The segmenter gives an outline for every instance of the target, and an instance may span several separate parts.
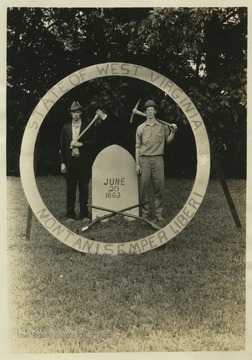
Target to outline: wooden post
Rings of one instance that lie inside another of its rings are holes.
[[[240,220],[233,201],[224,175],[221,165],[218,158],[215,154],[213,150],[213,148],[211,145],[211,155],[213,163],[216,173],[219,178],[223,190],[230,210],[235,223],[237,227],[238,228],[242,227]]]
[[[32,210],[30,206],[28,206],[27,224],[26,227],[26,239],[29,240],[30,240],[31,231],[32,221]],[[39,134],[40,136],[39,132],[38,135],[37,140],[35,148],[34,165],[34,170],[35,176],[36,178],[37,164],[38,153],[39,141]]]
[[[26,239],[29,240],[30,240],[31,230],[32,215],[32,211],[29,205],[28,208],[27,222],[26,229]]]

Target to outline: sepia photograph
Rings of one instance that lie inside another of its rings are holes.
[[[5,57],[2,66],[5,79],[1,80],[2,104],[1,145],[3,144],[1,177],[5,218],[4,229],[2,274],[4,314],[7,324],[4,331],[6,358],[46,357],[64,354],[84,357],[101,355],[119,358],[123,355],[139,358],[228,359],[249,359],[252,355],[250,310],[251,294],[251,245],[247,242],[250,233],[249,166],[248,80],[249,18],[250,8],[246,2],[221,2],[206,6],[205,1],[163,2],[123,3],[119,1],[74,1],[53,1],[4,1],[1,7],[3,50]]]

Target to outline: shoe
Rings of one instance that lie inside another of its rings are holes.
[[[70,217],[68,218],[67,218],[65,222],[68,223],[73,223],[74,221],[74,219]]]
[[[76,216],[75,212],[67,212],[66,215],[66,219],[71,219],[75,220],[76,218]]]
[[[90,219],[86,217],[85,217],[81,219],[82,223],[85,224],[89,223],[90,221]]]
[[[79,220],[83,221],[85,219],[89,219],[89,215],[87,214],[81,214],[80,212],[79,216]]]
[[[162,215],[161,214],[157,214],[156,216],[156,220],[162,222],[160,221],[164,221],[164,219]]]

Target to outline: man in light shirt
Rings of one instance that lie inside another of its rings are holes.
[[[153,100],[148,100],[145,104],[143,109],[147,117],[145,122],[138,126],[136,133],[136,148],[135,152],[136,164],[136,171],[139,176],[140,192],[140,199],[143,203],[149,200],[149,187],[152,181],[154,189],[154,207],[155,217],[158,222],[162,222],[164,220],[163,215],[163,204],[164,182],[164,164],[163,157],[165,144],[170,144],[173,140],[178,127],[174,124],[171,126],[165,125],[157,120],[155,116],[157,111],[157,106]],[[141,213],[142,217],[148,218],[149,214],[149,202],[145,205],[141,207]]]

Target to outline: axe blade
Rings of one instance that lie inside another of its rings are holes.
[[[107,114],[102,111],[99,109],[96,111],[96,113],[99,117],[101,120],[105,120],[107,118]]]

